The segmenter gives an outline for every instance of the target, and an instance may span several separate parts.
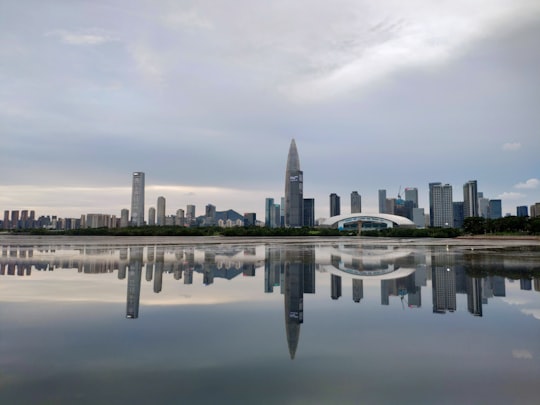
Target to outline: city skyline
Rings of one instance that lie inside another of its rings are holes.
[[[235,9],[205,1],[189,4],[132,2],[128,14],[121,3],[65,6],[65,2],[6,2],[1,18],[0,76],[6,80],[0,98],[0,130],[3,156],[0,160],[0,210],[33,210],[38,214],[77,217],[83,213],[102,212],[120,216],[121,210],[130,207],[130,172],[146,172],[145,205],[149,207],[162,195],[173,211],[191,205],[256,213],[264,219],[264,200],[272,195],[278,203],[283,191],[284,150],[294,137],[302,154],[302,168],[305,174],[304,195],[315,199],[315,218],[328,216],[330,192],[347,198],[354,189],[362,196],[362,210],[377,212],[377,190],[384,188],[391,199],[406,187],[418,188],[418,206],[428,210],[428,184],[437,180],[453,186],[453,201],[462,201],[461,186],[473,178],[486,198],[502,200],[502,215],[540,201],[540,168],[535,155],[540,148],[539,86],[540,55],[536,39],[540,34],[540,3],[530,0],[517,3],[504,0],[436,4],[426,1],[392,4],[342,0],[338,5],[318,1],[272,7],[264,2],[245,2]]]

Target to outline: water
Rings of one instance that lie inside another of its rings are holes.
[[[539,241],[483,241],[360,239],[267,239],[253,240],[210,238],[69,238],[0,236],[0,404],[153,404],[170,403],[203,404],[273,404],[446,403],[537,404],[540,369],[540,245]]]

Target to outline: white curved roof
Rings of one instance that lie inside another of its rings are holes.
[[[354,218],[358,218],[358,220],[365,221],[367,222],[371,220],[376,219],[390,221],[394,223],[399,226],[415,226],[414,222],[409,219],[408,218],[396,215],[379,213],[350,213],[331,217],[330,218],[326,218],[319,222],[320,226],[321,225],[331,226],[341,221],[347,220],[351,220]]]

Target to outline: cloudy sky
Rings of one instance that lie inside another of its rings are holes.
[[[196,203],[198,215],[209,202],[221,210],[253,211],[264,217],[264,198],[283,196],[286,158],[291,139],[295,137],[304,174],[304,196],[316,198],[316,217],[328,216],[328,194],[335,192],[342,196],[342,212],[349,212],[349,192],[357,190],[362,194],[364,211],[377,210],[377,189],[384,188],[390,198],[406,187],[418,187],[421,206],[428,207],[428,182],[438,181],[454,185],[454,201],[462,200],[462,183],[475,178],[486,197],[503,199],[503,211],[515,214],[515,206],[540,202],[540,4],[537,0],[369,1],[357,0],[313,1],[119,1],[3,0],[0,15],[0,210],[35,209],[38,215],[78,216],[90,212],[117,214],[130,205],[132,171],[146,172],[146,207],[154,206],[158,195],[167,197],[167,214]]]

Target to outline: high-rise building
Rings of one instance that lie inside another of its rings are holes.
[[[436,186],[441,186],[442,182],[432,182],[434,183],[429,183],[429,218],[430,222],[429,224],[432,228],[434,225],[434,217],[433,213],[434,199],[434,195],[433,191]]]
[[[303,206],[304,204],[304,213],[303,226],[310,227],[314,227],[315,225],[315,214],[314,199],[312,198],[306,198],[308,199],[304,199]]]
[[[528,207],[526,206],[517,206],[516,209],[516,215],[519,217],[527,217],[528,215]]]
[[[165,197],[161,196],[159,196],[157,200],[157,212],[156,221],[158,226],[164,226],[165,224],[166,210],[166,201]]]
[[[530,217],[532,218],[540,216],[540,202],[536,202],[536,203],[530,206],[530,211],[529,209]]]
[[[357,191],[353,191],[351,194],[351,213],[361,213],[361,197]]]
[[[268,227],[272,227],[271,224],[271,218],[273,214],[272,212],[274,208],[274,199],[272,198],[266,198],[265,201],[265,226]]]
[[[489,218],[494,219],[502,218],[502,203],[500,199],[495,199],[493,200],[489,200]]]
[[[156,224],[156,210],[154,207],[150,207],[148,213],[148,225],[153,226],[157,225]]]
[[[453,224],[454,228],[461,228],[463,227],[464,219],[464,203],[462,202],[453,202],[453,218],[454,222]]]
[[[483,193],[481,192],[477,192],[478,198],[478,216],[485,218],[489,218],[489,199],[484,197]]]
[[[9,210],[5,210],[4,212],[3,227],[5,229],[9,229],[10,225],[9,216]]]
[[[386,191],[385,189],[381,189],[379,190],[378,191],[378,199],[379,213],[386,213]]]
[[[471,180],[463,185],[463,190],[464,212],[464,218],[471,217],[475,217],[479,216],[478,197],[479,199],[477,188],[477,180]]]
[[[131,214],[131,226],[144,226],[144,211],[145,189],[145,176],[144,172],[134,172],[132,182]]]
[[[120,227],[128,227],[129,225],[129,210],[127,209],[122,209],[121,212]]]
[[[186,217],[185,222],[186,226],[191,226],[195,225],[196,219],[196,209],[195,205],[187,205],[186,208]]]
[[[205,208],[205,225],[212,226],[216,224],[216,206],[215,206],[211,204],[207,204]]]
[[[244,213],[244,226],[255,226],[256,224],[256,213]]]
[[[409,188],[405,188],[405,201],[412,201],[413,203],[413,208],[418,208],[418,190],[417,188],[407,187]]]
[[[299,157],[295,141],[296,140],[292,139],[288,155],[286,168],[285,181],[285,206],[284,210],[285,218],[285,227],[301,227],[303,223],[303,173],[300,169]]]
[[[185,211],[182,209],[178,209],[176,212],[175,225],[180,226],[184,226],[185,220]]]
[[[12,210],[11,213],[11,228],[14,229],[18,229],[19,227],[19,211],[17,210]]]
[[[453,211],[452,190],[452,186],[448,184],[443,185],[439,183],[430,183],[430,218],[431,226],[436,227],[453,227]]]
[[[340,198],[336,193],[332,193],[331,195],[330,193],[330,217],[340,215]]]

